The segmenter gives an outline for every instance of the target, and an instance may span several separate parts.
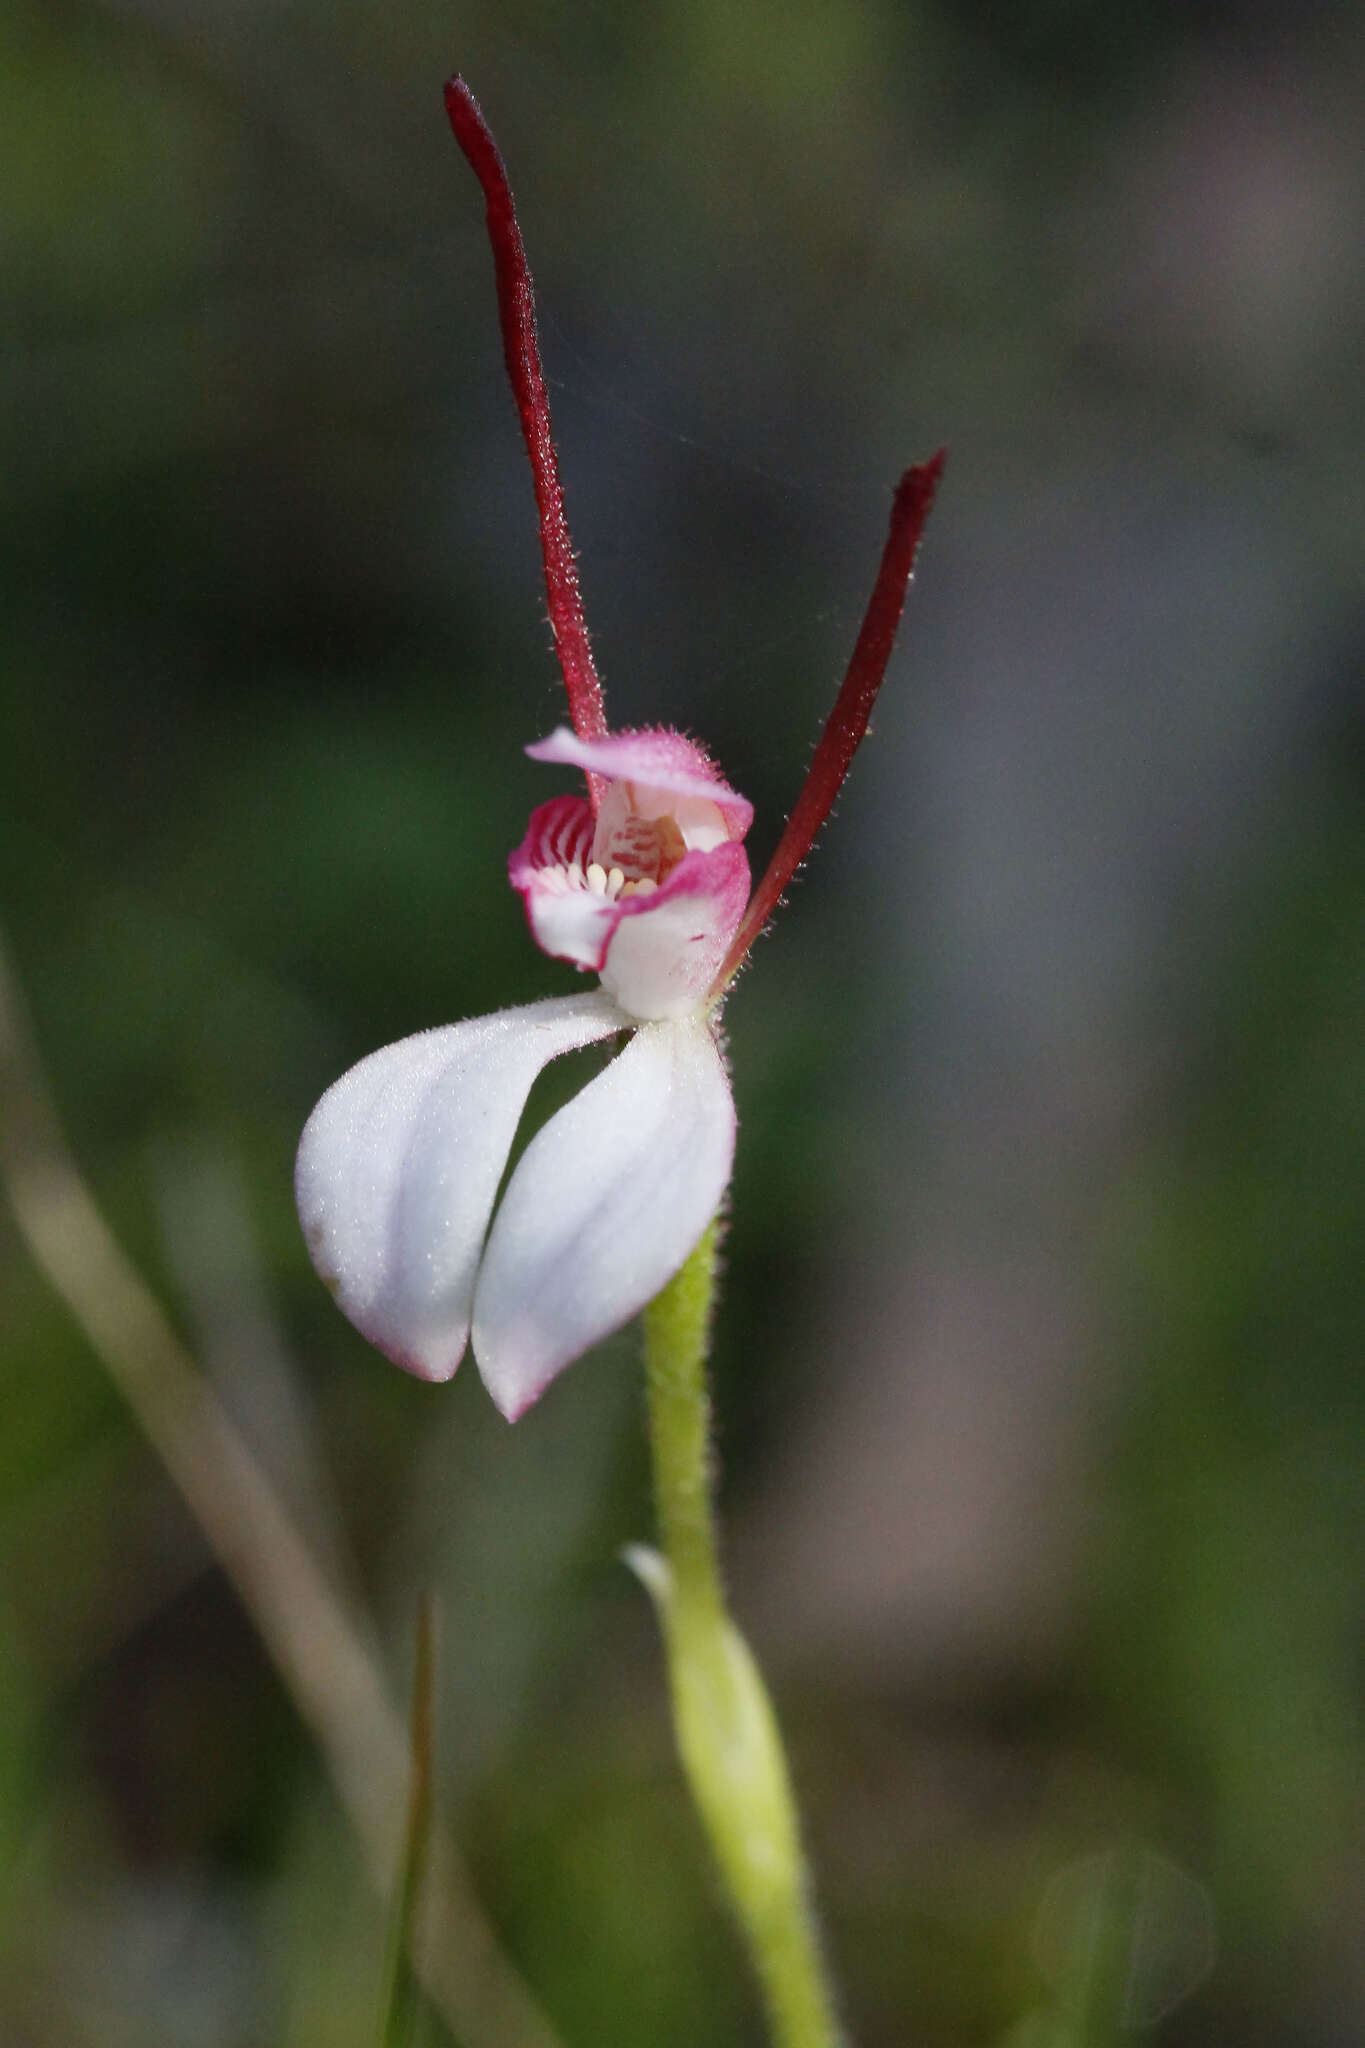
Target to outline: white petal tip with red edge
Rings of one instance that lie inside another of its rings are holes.
[[[350,1070],[321,1099],[304,1130],[294,1179],[300,1220],[313,1262],[349,1320],[388,1357],[419,1377],[438,1382],[452,1377],[466,1348],[478,1270],[496,1194],[531,1085],[543,1067],[557,1055],[628,1028],[631,1022],[600,989],[421,1033],[374,1053]]]

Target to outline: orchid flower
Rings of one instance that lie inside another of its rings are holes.
[[[795,810],[753,898],[744,841],[753,811],[695,742],[671,730],[609,732],[584,620],[538,348],[531,280],[504,166],[478,105],[458,77],[446,87],[447,114],[485,195],[506,363],[531,461],[551,622],[573,723],[526,750],[535,760],[583,772],[586,795],[559,795],[537,808],[508,866],[536,944],[599,980],[597,987],[419,1033],[364,1058],[324,1095],[303,1132],[295,1179],[299,1212],[313,1261],[354,1326],[395,1362],[428,1381],[451,1378],[468,1344],[497,1408],[515,1420],[564,1366],[637,1314],[679,1270],[721,1204],[730,1179],[737,1119],[717,1027],[721,998],[825,819],[863,734],[888,661],[923,528],[942,468],[943,453],[901,478],[877,580],[845,680]],[[536,1134],[497,1198],[528,1095],[539,1072],[562,1053],[612,1038],[626,1041],[601,1072]]]

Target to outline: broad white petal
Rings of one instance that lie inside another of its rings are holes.
[[[555,1056],[628,1027],[630,1022],[600,990],[533,1004],[418,1034],[366,1057],[336,1083],[318,1103],[302,1135],[296,1166],[296,1200],[310,1255],[346,1315],[369,1340],[403,1367],[430,1381],[452,1376],[466,1347],[475,1278],[493,1203],[530,1087],[543,1067]]]
[[[640,1311],[680,1267],[719,1205],[731,1174],[736,1120],[729,1082],[710,1025],[696,1016],[644,1024],[621,1054],[538,1133],[517,1166],[495,1217],[477,1282],[472,1339],[476,1361],[494,1402],[508,1419],[516,1419],[561,1368]]]

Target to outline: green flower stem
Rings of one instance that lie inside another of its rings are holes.
[[[717,1259],[717,1224],[713,1222],[679,1273],[645,1312],[645,1354],[656,1505],[665,1555],[637,1547],[628,1558],[655,1600],[665,1636],[675,1728],[684,1768],[760,1980],[776,2048],[838,2048],[842,2040],[810,1906],[810,1889],[781,1738],[760,1674],[726,1609],[719,1568],[711,1498],[710,1417],[705,1368]]]

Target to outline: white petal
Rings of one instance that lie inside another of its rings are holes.
[[[597,989],[427,1031],[376,1052],[356,1065],[323,1096],[305,1127],[296,1164],[296,1200],[312,1259],[347,1317],[388,1356],[425,1379],[446,1380],[453,1374],[466,1347],[475,1277],[493,1203],[530,1087],[549,1059],[629,1026],[629,1022]]]
[[[522,1412],[562,1367],[635,1315],[680,1267],[721,1201],[731,1173],[736,1119],[729,1083],[711,1028],[703,1017],[644,1024],[624,1051],[538,1133],[516,1168],[494,1221],[476,1288],[472,1348],[495,1405],[511,1420]]]
[[[528,919],[535,942],[552,957],[567,960],[585,969],[600,971],[608,943],[621,914],[616,901],[569,884],[556,875],[534,877],[529,883],[521,886]]]

